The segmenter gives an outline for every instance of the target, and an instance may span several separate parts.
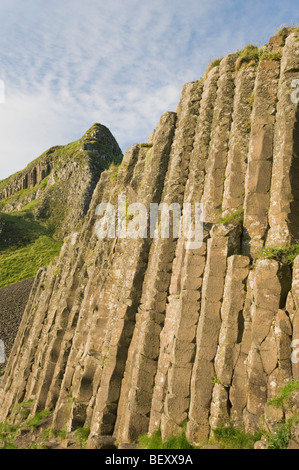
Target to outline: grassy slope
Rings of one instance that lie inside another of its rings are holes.
[[[47,265],[58,255],[62,245],[62,241],[59,236],[59,230],[67,213],[67,207],[61,195],[63,188],[57,182],[49,188],[47,187],[48,177],[45,177],[36,187],[21,190],[9,197],[0,201],[0,223],[4,228],[0,234],[0,288],[26,279],[35,276],[38,269]],[[45,152],[39,157],[30,163],[25,169],[0,182],[0,190],[6,187],[18,176],[26,172],[39,161],[52,160],[55,164],[56,171],[66,167],[69,163],[76,162],[83,167],[88,163],[98,174],[111,166],[118,166],[123,157],[119,154],[114,155],[111,145],[111,138],[109,131],[96,124],[89,129],[82,138],[66,145],[53,147]],[[38,190],[43,194],[47,194],[47,209],[43,216],[36,219],[36,211],[43,207],[44,203],[41,196],[29,202],[31,195],[36,194]],[[8,206],[17,201],[23,210],[7,213],[1,212]],[[92,133],[98,129],[107,136],[107,140],[96,140]],[[83,151],[82,143],[86,144]]]
[[[35,276],[38,269],[49,264],[59,253],[62,243],[54,238],[51,232],[41,225],[33,220],[25,213],[1,214],[1,218],[4,223],[4,228],[0,237],[0,288],[26,279]]]

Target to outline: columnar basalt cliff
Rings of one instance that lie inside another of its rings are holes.
[[[284,418],[283,411],[268,403],[288,383],[299,378],[298,361],[291,357],[293,341],[299,339],[299,257],[295,257],[299,235],[298,165],[299,157],[298,103],[294,96],[294,80],[299,78],[299,32],[291,28],[273,39],[250,60],[238,53],[229,54],[210,70],[205,79],[185,84],[177,111],[164,113],[148,143],[128,148],[119,168],[102,173],[81,232],[72,234],[63,246],[57,265],[40,270],[35,281],[2,382],[0,420],[19,421],[19,403],[30,402],[30,417],[44,409],[51,410],[51,428],[70,432],[83,427],[90,428],[87,448],[98,447],[99,436],[112,436],[119,442],[133,442],[140,434],[161,429],[163,440],[179,433],[184,422],[189,442],[196,446],[204,444],[219,425],[231,425],[249,432],[273,426]],[[116,206],[118,194],[126,193],[128,203],[141,202],[149,209],[151,203],[204,203],[203,243],[200,248],[188,248],[184,238],[97,238],[95,228],[99,217],[95,211],[100,202],[109,202]]]

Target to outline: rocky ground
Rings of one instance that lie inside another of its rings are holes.
[[[23,313],[32,287],[34,278],[32,278],[0,289],[0,339],[4,341],[6,358],[8,357],[12,348]],[[5,364],[0,364],[0,371],[4,369]]]

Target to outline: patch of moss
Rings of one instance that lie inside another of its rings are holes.
[[[28,220],[19,214],[5,214],[1,213],[1,219],[4,224],[0,239],[0,288],[23,280],[35,276],[39,268],[46,266],[59,254],[63,242],[54,239],[51,232],[41,225],[33,220]]]
[[[24,204],[22,211],[32,209],[33,205],[37,204],[35,200],[28,202],[29,198],[34,195],[40,190],[44,189],[48,182],[48,177],[46,177],[37,185],[31,188],[23,189],[10,196],[7,198],[0,200],[0,210],[9,205],[16,204]]]
[[[243,223],[243,217],[244,211],[242,207],[241,209],[239,209],[232,214],[224,218],[220,218],[219,223],[223,224],[227,224],[233,222],[235,222],[241,224]]]
[[[281,28],[277,33],[278,36],[280,36],[284,37],[288,35],[289,29],[287,26],[285,26]]]
[[[253,107],[254,99],[254,92],[252,92],[248,100],[248,102],[251,108]]]
[[[15,439],[18,428],[18,425],[12,424],[10,424],[6,422],[2,423],[0,423],[0,439],[6,441],[12,441]]]
[[[51,435],[56,438],[60,440],[64,440],[65,439],[67,435],[67,431],[64,429],[65,430],[52,429],[50,433],[50,435]]]
[[[206,78],[210,71],[215,67],[219,66],[223,58],[221,57],[222,58],[218,58],[211,61],[207,68],[205,72],[205,78]]]
[[[147,153],[145,159],[145,167],[147,167],[150,161],[152,155],[153,149],[151,148]]]
[[[81,427],[76,429],[74,434],[76,439],[78,443],[82,448],[86,448],[87,442],[90,432],[90,428],[88,427]]]
[[[32,427],[34,430],[39,425],[44,418],[48,417],[51,413],[49,410],[44,409],[36,414],[35,416],[30,419],[25,421],[22,426],[23,427]]]
[[[287,449],[288,444],[291,437],[291,432],[293,424],[298,423],[298,416],[294,415],[286,421],[278,423],[274,428],[273,432],[268,432],[264,434],[267,440],[268,445],[268,449]]]
[[[268,402],[267,405],[272,405],[276,407],[276,408],[280,408],[286,403],[293,391],[299,390],[299,380],[292,380],[282,388],[279,394]]]
[[[245,125],[246,133],[249,134],[251,133],[251,125],[252,127],[251,119],[248,119],[245,123]]]
[[[118,164],[112,163],[109,168],[108,173],[109,171],[109,177],[111,181],[116,182],[117,180],[119,169],[120,168],[120,164]]]
[[[162,439],[161,431],[160,429],[156,431],[150,436],[146,434],[139,436],[138,442],[141,448],[148,449],[193,449],[192,445],[187,441],[184,426],[180,435],[171,437],[167,440],[163,442]]]
[[[213,438],[209,439],[209,444],[213,444],[218,446],[223,449],[253,449],[255,442],[261,439],[262,433],[261,431],[251,434],[244,431],[240,429],[237,429],[232,426],[218,426],[213,432]]]
[[[258,47],[251,44],[246,45],[241,51],[238,52],[238,56],[239,56],[236,62],[236,70],[240,70],[241,67],[245,65],[251,64],[253,65],[258,63],[259,59],[259,52]]]
[[[142,148],[151,148],[153,145],[153,143],[142,143],[138,145]]]
[[[213,386],[218,383],[220,383],[220,382],[216,374],[215,372],[215,374],[212,378],[211,376],[211,382]]]
[[[262,247],[259,251],[257,255],[259,259],[274,259],[281,262],[289,265],[293,265],[294,260],[299,253],[299,244],[294,244],[289,246],[278,248],[273,246],[269,247]]]
[[[265,60],[280,61],[282,57],[282,52],[281,50],[275,51],[270,51],[265,49],[265,50],[262,51],[260,55],[260,61]]]

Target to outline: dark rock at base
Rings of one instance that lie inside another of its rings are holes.
[[[111,436],[93,436],[90,440],[88,448],[91,449],[117,449],[116,443],[115,439]]]

